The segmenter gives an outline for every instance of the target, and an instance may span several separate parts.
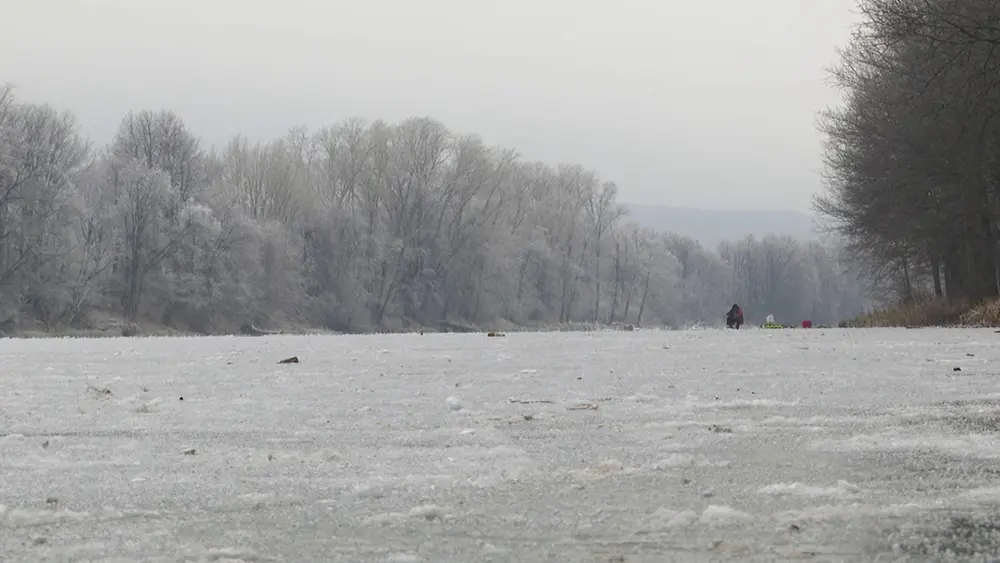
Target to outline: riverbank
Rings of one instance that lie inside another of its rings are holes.
[[[2,333],[2,337],[11,338],[103,338],[126,337],[179,337],[239,335],[258,336],[272,334],[304,335],[309,334],[382,334],[405,333],[450,333],[563,332],[587,332],[613,330],[627,331],[636,330],[633,325],[622,323],[605,324],[593,323],[571,323],[552,324],[538,323],[518,324],[508,321],[478,324],[455,321],[442,321],[434,325],[422,325],[414,323],[404,323],[395,328],[374,328],[370,330],[337,331],[319,327],[313,327],[292,321],[247,325],[238,325],[234,323],[221,323],[209,331],[197,331],[144,319],[131,322],[118,315],[94,311],[77,326],[59,326],[47,328],[42,324],[31,319],[22,319],[20,323],[8,327]],[[252,330],[245,329],[252,326]]]
[[[912,301],[881,309],[875,310],[840,324],[843,328],[900,327],[1000,327],[1000,299],[992,299],[973,304],[963,300],[932,299],[934,300]]]

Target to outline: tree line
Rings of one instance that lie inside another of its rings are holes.
[[[1000,4],[987,0],[859,0],[862,19],[831,75],[846,97],[843,106],[825,113],[822,124],[827,140],[825,150],[828,191],[817,203],[819,211],[832,219],[854,257],[885,294],[904,301],[935,297],[975,302],[1000,295],[1000,124],[997,119],[1000,93]]]
[[[350,119],[313,131],[293,127],[284,137],[261,143],[238,136],[222,147],[204,147],[179,116],[167,110],[127,113],[109,146],[94,147],[81,133],[72,114],[47,105],[22,102],[10,86],[0,91],[0,328],[89,326],[102,314],[205,333],[228,332],[248,323],[261,327],[297,325],[353,332],[440,326],[441,322],[480,326],[501,323],[540,327],[578,323],[688,326],[694,323],[719,324],[732,301],[740,301],[751,319],[772,313],[796,322],[803,317],[830,324],[861,309],[858,276],[841,268],[839,246],[773,236],[726,243],[715,252],[675,233],[650,231],[630,222],[618,201],[617,185],[578,165],[551,166],[525,160],[513,150],[485,144],[478,136],[454,133],[432,118],[412,118],[396,123]]]

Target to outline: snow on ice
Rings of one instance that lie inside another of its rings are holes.
[[[988,330],[786,330],[510,334],[501,340],[480,335],[284,336],[209,338],[0,341],[0,550],[5,560],[290,561],[741,561],[973,560],[1000,555],[1000,368],[999,336]],[[276,365],[277,360],[294,355],[303,363]]]

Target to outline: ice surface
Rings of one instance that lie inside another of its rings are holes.
[[[441,335],[0,341],[0,554],[9,561],[570,561],[574,562],[767,561],[979,560],[1000,554],[1000,336],[989,330],[814,330],[513,334],[501,339],[475,335]],[[293,354],[302,364],[276,365]]]

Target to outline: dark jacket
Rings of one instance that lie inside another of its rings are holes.
[[[741,326],[744,322],[743,313],[741,308],[735,303],[727,313],[726,317],[727,325],[731,327],[734,326]]]

